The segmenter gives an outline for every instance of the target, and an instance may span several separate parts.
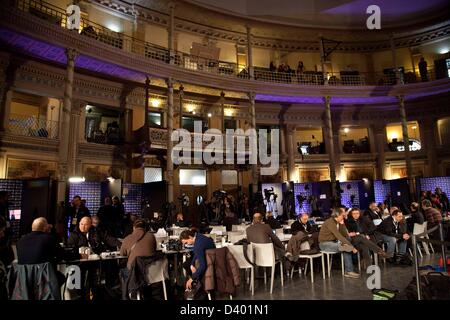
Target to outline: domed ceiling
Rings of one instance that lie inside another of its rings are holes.
[[[341,0],[184,0],[197,5],[221,12],[252,19],[294,26],[348,29],[366,29],[366,19],[370,16],[366,11],[370,5],[378,5],[381,10],[381,28],[394,28],[424,22],[448,19],[450,10],[450,1],[445,0]]]

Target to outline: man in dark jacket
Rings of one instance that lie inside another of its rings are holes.
[[[383,257],[387,257],[386,253],[379,247],[377,245],[377,239],[380,239],[382,237],[376,233],[376,227],[372,221],[366,216],[361,216],[359,208],[352,208],[349,213],[348,218],[345,222],[352,244],[361,252],[362,256],[362,261],[365,266],[371,265],[370,251],[380,255]]]
[[[319,231],[318,227],[309,222],[309,216],[307,213],[303,213],[298,216],[296,221],[291,225],[291,233],[294,235],[298,233],[299,232],[303,232],[307,234],[312,241],[311,246],[315,248],[318,247],[319,243],[318,241]]]
[[[91,214],[88,208],[82,204],[81,197],[77,195],[73,197],[72,204],[68,211],[68,215],[70,220],[70,231],[72,231],[76,229],[82,218],[86,216],[90,217],[92,215]]]
[[[369,204],[369,208],[364,212],[364,216],[366,216],[370,218],[370,220],[382,219],[383,215],[383,214],[378,207],[376,203],[377,202],[372,202]]]
[[[431,201],[427,199],[426,199],[422,201],[422,206],[424,213],[425,218],[427,222],[427,229],[430,229],[436,226],[440,223],[442,222],[442,216],[441,212],[437,209],[433,207]],[[434,239],[439,239],[440,237],[439,230],[438,228],[435,232],[431,233],[431,237]]]
[[[409,209],[405,207],[403,210],[406,214],[405,218],[407,218],[406,221],[409,233],[413,233],[414,229],[414,226],[416,223],[421,225],[425,222],[424,217],[419,205],[417,202],[412,202]]]
[[[83,217],[80,222],[79,226],[77,230],[71,233],[70,237],[68,240],[68,246],[71,246],[79,248],[82,247],[87,247],[91,248],[94,253],[99,254],[104,251],[109,249],[115,250],[121,245],[120,241],[106,233],[98,232],[95,227],[92,227],[92,222],[90,217]]]
[[[274,248],[275,254],[277,259],[283,258],[285,255],[285,248],[283,244],[280,240],[274,233],[269,225],[263,223],[263,217],[261,213],[255,213],[253,217],[253,222],[251,226],[246,229],[247,241],[254,243],[274,243]]]
[[[180,235],[180,240],[184,245],[188,245],[193,246],[193,257],[190,265],[190,269],[192,272],[192,276],[186,283],[186,289],[192,289],[192,282],[202,279],[207,267],[205,252],[209,249],[214,249],[215,247],[214,241],[210,238],[203,235],[193,230],[184,230]]]
[[[406,224],[403,218],[403,213],[397,209],[392,212],[391,216],[387,218],[379,225],[377,230],[382,234],[382,239],[387,245],[387,251],[388,255],[393,256],[396,248],[396,244],[398,244],[398,254],[400,257],[406,254],[407,244],[410,237],[409,233],[408,233]],[[394,262],[391,258],[390,262]]]
[[[435,189],[435,193],[438,198],[440,203],[441,203],[442,209],[442,210],[444,213],[450,211],[450,202],[448,197],[446,193],[442,191],[442,189],[438,187]]]

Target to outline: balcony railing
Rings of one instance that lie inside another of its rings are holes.
[[[105,44],[155,60],[174,65],[184,69],[215,74],[223,76],[250,79],[250,75],[248,69],[234,63],[205,58],[174,50],[172,57],[168,49],[160,46],[131,37],[122,33],[115,32],[105,27],[81,17],[80,34]],[[309,71],[297,72],[293,70],[289,72],[274,72],[268,68],[254,67],[254,79],[258,81],[297,85],[322,85],[326,84],[334,86],[362,86],[366,85],[389,86],[399,83],[415,83],[423,80],[418,70],[406,70],[397,76],[394,72],[382,73],[364,73],[356,71],[326,72]],[[67,27],[67,15],[65,10],[42,1],[32,0],[14,0],[16,7],[20,10],[31,14],[63,28]],[[426,81],[431,81],[436,79],[435,69],[431,66],[427,71]]]
[[[23,136],[37,137],[51,139],[58,139],[58,121],[47,120],[44,118],[38,118],[34,117],[15,114],[11,114],[9,121],[9,130],[11,133]]]

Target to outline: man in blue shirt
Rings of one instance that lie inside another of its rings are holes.
[[[180,239],[183,245],[188,245],[193,246],[193,256],[190,268],[192,272],[192,278],[187,281],[186,285],[186,289],[191,289],[193,280],[200,280],[204,274],[206,270],[207,265],[205,252],[209,249],[214,249],[215,247],[214,241],[210,238],[203,235],[193,230],[184,230],[180,235]]]

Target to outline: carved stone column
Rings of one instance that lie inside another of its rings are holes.
[[[294,181],[298,180],[298,174],[296,174],[295,162],[294,141],[294,134],[296,129],[296,125],[287,125],[286,128],[285,132],[286,136],[285,143],[286,144],[285,149],[287,152],[287,173],[288,181]]]
[[[168,90],[167,95],[167,156],[166,175],[165,179],[168,185],[168,202],[174,202],[173,177],[174,169],[172,156],[173,144],[171,138],[173,130],[173,115],[174,111],[173,98],[173,79],[169,77],[166,81]]]
[[[336,165],[335,156],[335,149],[333,136],[333,132],[331,116],[330,100],[330,96],[325,96],[324,99],[325,110],[324,119],[325,138],[327,146],[327,152],[329,156],[329,162],[330,178],[332,186],[332,196],[335,197],[336,195],[336,190],[335,186],[336,180],[336,176],[335,163]]]
[[[67,179],[69,174],[71,174],[69,166],[69,152],[70,146],[74,144],[77,141],[70,140],[71,127],[72,105],[73,84],[75,61],[78,53],[75,49],[69,48],[66,51],[67,60],[65,84],[63,106],[61,114],[60,138],[59,153],[59,169],[58,175],[59,181],[65,182]]]
[[[8,128],[9,117],[9,113],[7,109],[9,109],[9,102],[7,105],[7,94],[9,89],[9,85],[7,79],[7,69],[10,62],[9,59],[9,55],[3,55],[3,53],[0,57],[0,116],[2,117],[2,121],[0,121],[0,131],[3,131]]]
[[[437,176],[439,171],[438,168],[439,168],[438,163],[436,151],[437,127],[437,120],[432,118],[427,118],[419,121],[419,127],[421,139],[421,143],[422,149],[425,149],[427,157],[427,176]]]
[[[249,150],[251,150],[253,157],[250,158],[253,160],[251,166],[252,176],[252,188],[253,193],[256,193],[258,189],[258,177],[259,179],[258,171],[258,167],[257,160],[258,156],[256,148],[252,148]],[[249,106],[250,124],[250,128],[255,131],[254,132],[257,139],[256,126],[256,121],[255,100],[255,94],[253,93],[248,93],[249,101],[250,105]]]
[[[254,78],[253,59],[252,47],[251,42],[252,42],[251,27],[247,25],[246,27],[247,33],[247,60],[249,75],[252,80]]]
[[[371,136],[371,152],[376,154],[376,179],[385,179],[385,175],[386,155],[385,156],[387,138],[386,133],[386,127],[382,124],[377,125],[373,125],[370,130]]]
[[[77,172],[77,167],[79,143],[80,121],[81,110],[85,108],[86,102],[78,100],[74,100],[71,111],[70,127],[69,136],[68,164],[68,172],[69,176],[75,175],[76,176],[81,175],[81,172]]]
[[[169,13],[169,18],[168,39],[168,43],[170,59],[168,63],[173,64],[175,63],[175,54],[174,50],[175,38],[175,24],[174,19],[175,3],[170,1],[169,5],[170,15]]]
[[[133,120],[132,116],[133,116],[132,110],[127,108],[124,112],[125,132],[125,139],[127,147],[132,145],[133,135],[133,130],[132,126],[133,124]],[[132,168],[130,164],[131,164],[132,160],[132,150],[127,149],[132,147],[128,147],[126,150],[127,164],[125,170],[125,182],[131,183],[132,179]]]
[[[398,96],[399,104],[400,118],[401,120],[403,137],[404,151],[407,175],[411,195],[413,196],[415,192],[414,191],[414,183],[412,171],[412,164],[409,146],[409,141],[410,142],[408,133],[407,124],[407,120],[405,108],[404,103],[404,97],[401,95]]]

